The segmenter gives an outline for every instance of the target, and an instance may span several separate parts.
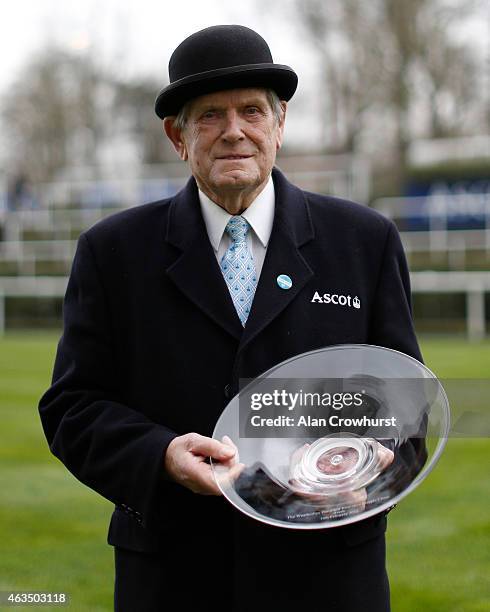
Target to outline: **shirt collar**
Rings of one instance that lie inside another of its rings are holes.
[[[248,208],[241,214],[250,225],[264,247],[266,247],[270,238],[274,218],[275,196],[273,181],[270,175],[269,179],[264,188]],[[198,191],[201,209],[210,241],[216,253],[217,251],[227,224],[232,215],[211,200],[200,189]]]

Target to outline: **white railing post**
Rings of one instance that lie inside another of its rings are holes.
[[[467,312],[467,328],[469,339],[472,341],[477,341],[482,340],[485,336],[485,296],[482,289],[469,289],[466,296]]]
[[[0,290],[0,337],[4,337],[3,336],[5,332],[5,303],[6,301],[4,292]]]

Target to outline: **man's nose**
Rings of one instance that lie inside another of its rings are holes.
[[[236,111],[231,111],[226,114],[224,118],[224,122],[222,134],[222,138],[228,142],[235,142],[245,138],[242,129],[242,123],[241,119],[239,115]]]

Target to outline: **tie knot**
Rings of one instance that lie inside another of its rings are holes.
[[[233,243],[238,243],[245,242],[246,236],[249,229],[249,225],[247,221],[241,216],[232,216],[228,222],[225,229],[226,232],[230,237]]]

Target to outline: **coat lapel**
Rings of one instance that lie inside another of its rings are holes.
[[[247,345],[289,305],[314,274],[300,252],[300,247],[315,237],[305,196],[301,190],[289,183],[279,170],[275,168],[272,173],[275,190],[275,212],[272,232],[251,310],[246,326],[242,327],[208,237],[200,206],[195,180],[191,177],[185,187],[173,199],[170,206],[166,240],[181,251],[180,255],[167,269],[167,274],[186,296],[219,325],[240,341],[239,352]],[[286,291],[277,285],[277,276],[286,273],[292,280],[292,287]]]
[[[191,177],[185,187],[173,199],[170,206],[166,240],[181,251],[180,257],[167,268],[167,274],[183,293],[214,321],[237,339],[241,338],[243,329],[208,237],[200,206],[195,180]]]
[[[239,351],[247,345],[290,304],[314,274],[300,252],[300,247],[314,238],[314,233],[305,196],[302,191],[288,182],[279,170],[274,169],[272,174],[275,188],[275,211],[273,227],[258,285],[254,298],[251,311],[242,335]],[[284,290],[278,286],[277,277],[282,274],[288,275],[292,281],[292,288]]]

